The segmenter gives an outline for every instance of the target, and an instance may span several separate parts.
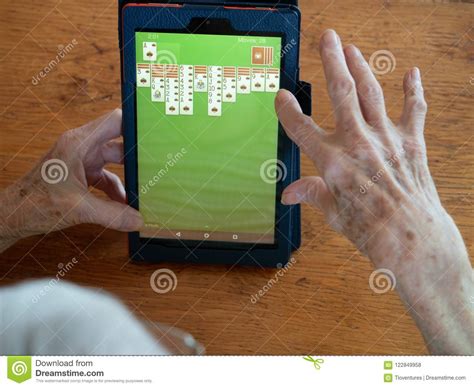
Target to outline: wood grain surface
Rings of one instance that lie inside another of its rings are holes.
[[[187,330],[206,346],[208,354],[425,354],[427,350],[420,334],[394,291],[383,294],[375,294],[368,285],[373,266],[348,241],[331,230],[317,210],[303,206],[303,247],[294,255],[296,262],[256,304],[250,298],[275,277],[276,270],[221,266],[164,265],[176,273],[178,281],[176,290],[159,296],[150,287],[150,276],[158,267],[154,265],[135,265],[127,260],[127,235],[95,226],[84,225],[48,235],[29,238],[10,248],[0,258],[0,286],[15,283],[25,279],[55,276],[59,265],[76,257],[79,262],[65,277],[69,281],[99,288],[117,295],[144,321],[158,321]],[[303,16],[301,51],[302,55],[302,78],[313,83],[314,120],[329,130],[333,129],[333,121],[318,51],[319,36],[325,28],[336,28],[344,42],[357,44],[367,57],[379,50],[389,50],[395,58],[393,71],[378,77],[384,89],[389,114],[395,121],[400,114],[402,103],[402,82],[404,71],[415,65],[421,67],[429,110],[426,128],[426,137],[431,170],[445,206],[455,219],[472,254],[474,241],[472,196],[474,179],[473,108],[472,94],[474,90],[473,4],[456,1],[389,1],[357,0],[351,1],[305,0],[300,2]],[[1,0],[0,5],[0,144],[1,188],[8,186],[28,170],[65,130],[79,126],[120,105],[120,83],[116,1],[106,0],[85,1],[53,0],[12,2]],[[75,39],[77,43],[59,64],[35,85],[32,80],[56,55],[59,50]],[[316,173],[305,157],[302,162],[304,176]]]

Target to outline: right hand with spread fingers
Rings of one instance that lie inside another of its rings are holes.
[[[392,271],[395,277],[398,291],[421,329],[429,349],[433,352],[468,354],[473,353],[474,339],[474,318],[468,299],[474,294],[471,264],[462,238],[457,227],[442,205],[429,170],[423,132],[427,110],[419,69],[413,68],[406,73],[403,83],[405,102],[401,118],[395,123],[387,116],[382,89],[359,49],[352,45],[343,47],[339,36],[332,30],[327,30],[321,38],[320,51],[335,118],[335,131],[329,132],[317,126],[310,117],[303,114],[295,97],[289,91],[281,90],[276,97],[276,109],[279,119],[288,135],[312,159],[321,176],[304,177],[287,187],[281,200],[285,204],[308,203],[320,208],[331,226],[352,241],[361,252],[368,256],[376,267]]]

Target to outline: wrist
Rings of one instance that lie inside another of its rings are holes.
[[[22,185],[21,182],[17,182],[0,192],[0,253],[20,239],[30,235],[27,231],[28,229],[25,223],[27,219],[27,215],[32,213],[32,205],[28,198],[28,193]]]
[[[472,298],[474,294],[473,271],[466,248],[461,235],[454,222],[447,212],[443,209],[429,226],[427,238],[421,243],[417,245],[394,269],[398,291],[409,312],[419,327],[425,339],[428,348],[432,353],[469,354],[473,353],[474,339],[474,334],[469,328],[474,327],[474,316],[472,308]]]
[[[410,287],[397,286],[401,299],[406,304],[407,309],[422,333],[429,351],[434,354],[473,354],[474,348],[474,334],[471,329],[474,325],[474,315],[472,307],[472,298],[474,294],[474,289],[472,277],[472,269],[470,268],[463,272],[454,269],[438,276],[434,281],[421,283],[419,287],[415,284]]]

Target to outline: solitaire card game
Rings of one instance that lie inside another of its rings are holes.
[[[195,240],[273,244],[275,240],[275,220],[276,180],[269,177],[265,167],[275,168],[278,155],[278,120],[274,110],[274,100],[280,85],[280,67],[281,37],[144,32],[135,32],[136,60],[136,100],[139,209],[145,219],[145,228],[139,235],[145,238]]]

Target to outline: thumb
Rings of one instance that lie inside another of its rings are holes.
[[[309,176],[311,177],[304,177],[294,182],[284,190],[282,198],[282,203],[288,205],[304,202],[315,206],[327,214],[333,209],[334,209],[335,203],[334,199],[325,182],[321,177]]]
[[[137,231],[143,226],[144,222],[140,213],[135,209],[125,204],[114,201],[101,199],[89,193],[83,202],[83,207],[81,210],[81,222],[101,225],[107,228],[114,229],[119,231],[128,232]]]
[[[281,89],[278,93],[275,100],[275,108],[278,118],[286,133],[311,159],[317,163],[320,158],[324,155],[324,150],[321,146],[323,130],[317,126],[311,118],[303,113],[299,104],[294,95],[287,90]]]

